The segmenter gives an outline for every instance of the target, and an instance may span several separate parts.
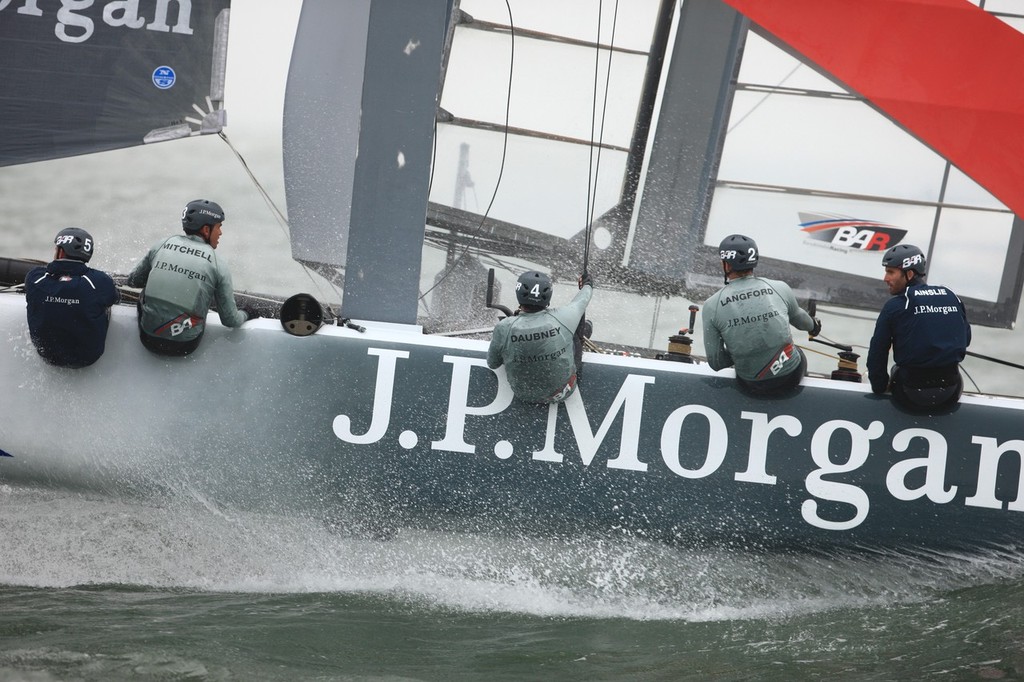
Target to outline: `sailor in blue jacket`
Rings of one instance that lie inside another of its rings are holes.
[[[957,403],[963,387],[959,366],[971,341],[971,330],[963,303],[949,287],[931,285],[926,282],[926,259],[919,247],[901,244],[889,249],[883,257],[885,272],[884,281],[893,297],[884,306],[877,320],[867,359],[867,368],[872,389],[877,395],[891,390],[894,399],[905,408],[916,411],[930,411],[947,407]],[[889,348],[892,348],[895,366],[890,374],[887,370]]]
[[[112,279],[106,273],[90,268],[87,264],[94,252],[94,242],[90,234],[81,228],[71,227],[60,231],[55,238],[55,259],[44,267],[36,267],[28,273],[25,283],[28,325],[31,339],[39,354],[50,364],[74,368],[80,368],[93,364],[104,351],[111,306],[121,299]]]

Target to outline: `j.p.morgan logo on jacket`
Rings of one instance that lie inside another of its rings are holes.
[[[908,231],[882,222],[843,216],[799,212],[801,230],[806,234],[810,243],[846,251],[883,252],[900,243]]]

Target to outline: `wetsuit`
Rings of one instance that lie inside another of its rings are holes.
[[[507,378],[516,397],[522,401],[544,403],[564,400],[574,390],[582,354],[582,322],[593,293],[592,285],[585,285],[569,304],[555,309],[545,309],[538,312],[524,312],[500,321],[493,331],[487,358],[488,367],[495,369],[505,364]]]
[[[78,368],[93,364],[103,354],[109,321],[109,308],[120,300],[120,296],[111,278],[106,273],[90,268],[85,262],[69,259],[58,259],[43,267],[34,268],[28,273],[25,283],[28,325],[32,341],[40,355],[48,362],[55,365]]]
[[[964,358],[971,339],[971,330],[963,304],[953,291],[946,287],[919,282],[915,279],[903,292],[892,297],[884,306],[877,319],[867,358],[867,366],[872,392],[880,394],[891,388],[894,399],[910,409],[933,409],[955,404],[963,388],[958,365]],[[895,367],[891,376],[887,370],[890,348],[892,348]]]
[[[704,307],[703,327],[705,347],[708,363],[715,371],[735,365],[736,376],[743,387],[754,393],[772,393],[796,386],[806,370],[806,362],[801,352],[793,344],[790,325],[810,333],[814,328],[814,319],[799,306],[789,286],[784,282],[750,275],[736,278],[708,299]]]
[[[221,322],[227,327],[238,327],[248,319],[246,314],[238,310],[234,300],[231,276],[225,264],[218,259],[214,249],[199,236],[184,234],[166,238],[155,244],[127,278],[127,285],[144,288],[139,303],[139,325],[141,341],[152,351],[169,355],[185,355],[196,349],[205,330],[205,320],[211,304],[215,302]]]

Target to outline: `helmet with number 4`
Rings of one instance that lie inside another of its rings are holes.
[[[758,262],[759,256],[758,247],[754,240],[744,235],[734,234],[723,239],[720,245],[720,257],[722,261],[730,264],[733,271],[744,271],[754,269]]]
[[[94,243],[90,234],[82,228],[70,227],[61,230],[54,239],[55,246],[61,248],[67,258],[85,262],[90,261],[93,251]]]
[[[926,258],[921,249],[916,246],[907,244],[898,244],[887,251],[884,255],[882,261],[883,267],[890,267],[897,268],[903,271],[912,270],[919,276],[924,276],[926,273],[927,265]]]
[[[545,308],[549,305],[552,295],[552,284],[550,279],[546,274],[536,271],[529,271],[522,274],[518,279],[515,290],[518,301],[520,305]]]

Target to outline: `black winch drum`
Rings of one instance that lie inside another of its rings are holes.
[[[300,293],[288,298],[283,304],[280,312],[281,324],[285,331],[296,336],[308,336],[314,334],[323,324],[324,315],[322,307],[314,297],[305,293]]]

